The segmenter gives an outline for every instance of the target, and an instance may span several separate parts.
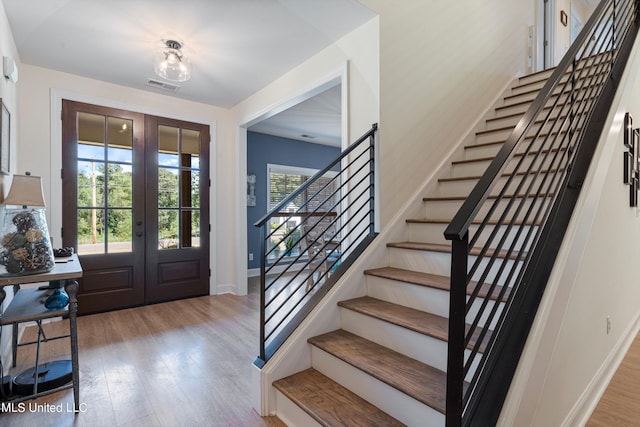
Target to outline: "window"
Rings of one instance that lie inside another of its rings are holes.
[[[279,229],[271,238],[270,247],[278,246],[277,250],[271,253],[271,257],[279,257],[282,250],[286,256],[295,256],[299,254],[300,247],[291,244],[299,239],[300,231],[296,229],[305,213],[315,213],[334,212],[338,209],[336,205],[337,198],[338,180],[335,179],[337,172],[329,172],[311,185],[302,193],[281,210],[282,214],[274,216],[271,223],[271,230]],[[267,202],[267,210],[269,211],[273,209],[293,192],[316,174],[319,170],[290,166],[268,164]],[[292,239],[282,240],[284,236],[293,230],[297,230],[291,234]],[[297,212],[303,215],[290,217],[287,213]],[[280,225],[287,221],[285,226]]]

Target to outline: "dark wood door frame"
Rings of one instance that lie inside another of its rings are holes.
[[[80,313],[85,314],[207,294],[209,293],[209,230],[209,126],[83,103],[63,100],[62,141],[63,245],[77,248],[78,224],[77,202],[78,180],[78,134],[77,117],[79,112],[129,119],[133,124],[132,160],[138,167],[132,167],[133,186],[132,227],[132,252],[79,256],[85,272],[78,297]],[[183,129],[192,129],[200,132],[200,167],[198,173],[200,185],[200,233],[199,246],[159,251],[157,226],[158,198],[157,124],[173,126]]]

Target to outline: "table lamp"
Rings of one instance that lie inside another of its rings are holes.
[[[3,214],[2,228],[0,230],[0,276],[10,276],[34,274],[51,271],[55,264],[51,241],[46,222],[45,209],[45,203],[42,188],[41,177],[30,175],[27,171],[26,175],[14,175],[9,193],[4,201],[5,207]]]

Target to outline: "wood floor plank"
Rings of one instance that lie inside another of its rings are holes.
[[[638,384],[640,384],[640,333],[635,339],[613,377],[601,399],[585,427],[636,426],[640,425],[640,393],[638,393]]]
[[[0,423],[3,427],[42,426],[54,427],[99,426],[222,426],[283,427],[284,423],[275,417],[260,417],[252,407],[251,363],[257,354],[259,318],[259,294],[256,283],[250,283],[248,296],[223,295],[202,297],[79,317],[78,322],[80,377],[80,401],[86,411],[74,416],[73,412],[54,413],[38,412],[0,413]],[[69,357],[69,338],[42,344],[42,362]],[[31,401],[35,404],[72,405],[73,391],[66,390]],[[18,349],[18,367],[11,372],[18,373],[32,365],[35,357],[35,347],[29,346]],[[68,320],[43,325],[47,336],[68,332]],[[35,338],[35,327],[29,326],[24,333],[23,342]]]
[[[276,381],[273,385],[319,423],[324,426],[405,426],[403,424],[342,386],[314,369],[310,368],[285,378]]]

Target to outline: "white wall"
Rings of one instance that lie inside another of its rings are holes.
[[[18,150],[19,161],[17,170],[21,173],[28,170],[33,174],[42,176],[47,205],[48,223],[55,248],[61,245],[62,204],[64,200],[61,190],[60,170],[61,158],[60,98],[64,98],[156,115],[207,124],[211,125],[211,176],[212,180],[211,209],[212,238],[211,255],[211,293],[215,294],[233,288],[238,281],[233,254],[229,249],[236,240],[232,229],[226,225],[235,218],[234,201],[237,195],[229,184],[229,165],[233,160],[235,143],[228,110],[150,92],[143,91],[29,65],[22,65],[20,72],[19,90],[20,106],[20,118],[17,124],[21,132]]]
[[[11,173],[16,170],[18,159],[17,147],[20,132],[18,124],[19,117],[17,87],[16,83],[12,83],[0,75],[0,97],[10,113],[10,159],[11,157],[10,169]],[[4,5],[0,4],[0,57],[5,56],[11,57],[15,62],[20,73],[22,70],[22,66],[8,22],[4,9]],[[0,357],[5,368],[10,360],[10,351],[11,327],[4,327],[2,333],[2,339],[0,343],[0,349],[5,350],[0,353]],[[3,200],[5,194],[8,193],[11,181],[10,176],[0,175],[0,192],[1,200]],[[5,288],[7,295],[2,307],[5,308],[13,297],[13,291],[11,286]],[[0,61],[0,70],[3,64]]]
[[[362,0],[363,4],[380,14],[380,94],[381,116],[380,122],[382,223],[383,228],[415,191],[477,122],[493,99],[514,77],[525,70],[528,29],[535,21],[535,1],[496,0],[489,3],[480,0],[450,1],[405,0],[398,2],[383,0]]]
[[[343,146],[348,145],[371,128],[371,124],[379,122],[380,89],[379,74],[379,28],[378,19],[374,18],[301,64],[253,95],[241,102],[232,109],[239,142],[235,160],[231,166],[235,166],[239,194],[246,193],[246,127],[287,108],[309,97],[324,86],[337,79],[343,79],[343,116],[347,121],[343,120]],[[239,246],[237,254],[239,275],[247,273],[246,224],[246,200],[242,197],[238,202],[237,242]],[[239,284],[240,293],[246,292],[246,282]]]
[[[571,43],[571,29],[570,22],[572,2],[569,0],[556,0],[555,7],[555,11],[552,15],[554,32],[554,61],[556,65],[560,62],[562,58],[569,48]],[[567,16],[567,24],[565,27],[561,22],[561,12],[564,12]]]
[[[640,209],[629,207],[629,187],[622,183],[623,149],[622,127],[625,111],[636,117],[635,126],[640,122],[640,72],[640,54],[637,42],[620,85],[590,170],[583,188],[588,190],[581,195],[535,321],[502,414],[500,426],[538,426],[583,425],[588,418],[625,352],[640,327]],[[611,318],[611,330],[607,334],[606,317]]]

